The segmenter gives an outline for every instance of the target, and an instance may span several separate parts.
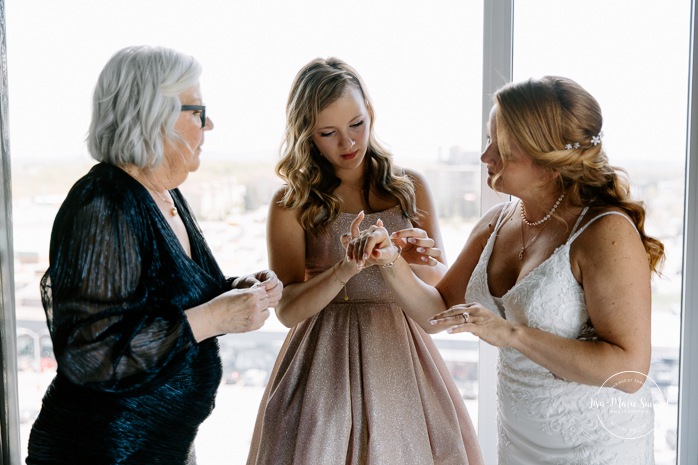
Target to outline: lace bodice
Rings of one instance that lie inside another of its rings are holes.
[[[651,407],[620,413],[597,405],[625,402],[643,405],[653,402],[647,384],[635,394],[628,394],[616,389],[578,384],[555,377],[550,371],[511,348],[500,348],[498,364],[498,387],[499,464],[622,464],[653,464],[653,411]],[[507,204],[504,208],[474,270],[466,292],[466,302],[477,301],[509,320],[569,339],[594,339],[595,332],[589,318],[583,289],[572,273],[570,262],[570,247],[589,224],[604,215],[615,214],[628,218],[620,212],[611,211],[600,214],[579,228],[587,209],[583,210],[567,241],[556,249],[549,258],[521,279],[499,299],[491,295],[488,283],[488,264],[504,215],[513,204]],[[628,431],[628,436],[622,437],[621,431]],[[645,436],[637,431],[648,432]]]
[[[563,337],[575,339],[579,337],[588,338],[594,337],[594,332],[591,326],[582,288],[572,273],[569,260],[571,243],[585,230],[576,230],[586,212],[586,208],[580,216],[567,242],[558,247],[551,256],[519,281],[496,302],[489,289],[487,268],[500,224],[490,238],[474,271],[466,293],[466,302],[477,300],[490,309],[499,309],[500,305],[505,309],[504,316],[509,320]],[[538,373],[546,377],[550,375],[549,371],[512,349],[502,349],[500,363],[508,364],[507,370]]]

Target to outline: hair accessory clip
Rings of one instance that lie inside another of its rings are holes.
[[[591,145],[588,146],[584,148],[587,148],[600,144],[603,136],[603,132],[602,131],[597,135],[592,137],[591,140]],[[579,149],[581,146],[579,142],[574,142],[572,143],[568,143],[564,146],[566,150]]]
[[[601,143],[601,138],[603,137],[603,133],[602,131],[596,136],[592,137],[591,141],[594,146],[595,146]]]

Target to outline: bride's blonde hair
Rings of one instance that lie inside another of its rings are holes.
[[[657,273],[664,258],[664,246],[660,241],[647,235],[644,229],[646,212],[643,202],[632,199],[627,172],[621,168],[610,165],[601,140],[603,121],[600,106],[594,97],[572,79],[554,76],[546,76],[539,79],[530,79],[522,82],[508,84],[495,93],[494,100],[497,107],[495,115],[498,148],[505,167],[510,157],[510,140],[515,141],[517,145],[539,165],[555,173],[570,202],[577,206],[603,206],[619,208],[629,216],[636,226],[648,256],[651,270]]]

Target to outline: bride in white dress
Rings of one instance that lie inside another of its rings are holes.
[[[551,76],[507,85],[495,94],[489,125],[489,144],[480,158],[487,167],[489,187],[517,198],[492,208],[475,227],[456,261],[436,287],[427,286],[413,276],[403,259],[380,271],[403,309],[431,307],[437,315],[430,321],[436,328],[453,332],[467,331],[500,348],[498,367],[498,464],[653,464],[653,401],[647,376],[650,362],[651,273],[657,272],[664,257],[663,244],[644,233],[644,204],[631,198],[626,172],[610,165],[602,145],[602,115],[597,101],[573,80]],[[352,242],[349,253],[366,259],[367,266],[390,244],[390,232],[377,223]]]

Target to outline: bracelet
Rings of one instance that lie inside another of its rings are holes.
[[[392,262],[382,265],[381,264],[381,268],[390,268],[394,266],[395,262],[399,259],[401,255],[402,249],[400,246],[393,244],[397,249],[397,254],[395,258],[394,258]]]
[[[342,284],[344,291],[344,300],[348,302],[349,299],[346,287],[347,282],[342,281],[338,276],[336,272],[336,265],[334,265],[333,268],[333,274],[335,278],[338,281]]]

